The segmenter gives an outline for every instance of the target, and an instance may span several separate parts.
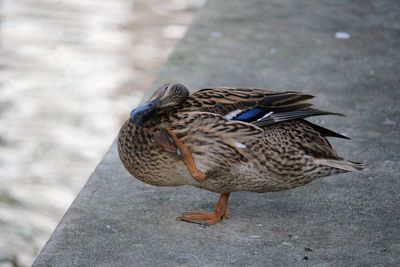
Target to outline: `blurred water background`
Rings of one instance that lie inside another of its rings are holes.
[[[203,4],[202,0],[19,0],[1,0],[0,95],[0,266],[29,266],[51,234],[60,219],[117,134],[120,126],[132,107],[139,103],[144,92],[150,84],[154,76],[174,46],[184,34],[195,13]]]

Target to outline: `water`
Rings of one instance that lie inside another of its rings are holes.
[[[120,126],[132,107],[138,104],[159,67],[185,32],[192,19],[194,13],[203,3],[199,0],[112,0],[40,0],[3,0],[1,4],[0,109],[0,266],[29,266],[51,234],[60,219],[116,135]]]

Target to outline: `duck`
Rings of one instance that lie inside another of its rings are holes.
[[[130,112],[130,116],[122,126],[117,139],[118,154],[124,166],[129,173],[144,183],[157,186],[177,186],[188,185],[220,194],[215,210],[210,212],[184,212],[177,220],[205,225],[214,225],[229,217],[228,202],[231,193],[241,191],[263,193],[287,190],[306,185],[319,178],[342,173],[363,171],[365,164],[344,159],[333,149],[327,138],[331,137],[349,139],[348,137],[308,121],[306,118],[325,115],[344,115],[314,108],[311,102],[313,95],[292,91],[281,92],[256,88],[236,88],[222,87],[201,89],[191,94],[186,86],[179,83],[169,83],[158,88],[150,98]]]

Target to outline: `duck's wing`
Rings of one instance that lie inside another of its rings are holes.
[[[321,115],[343,115],[311,108],[310,100],[314,96],[297,92],[277,92],[260,89],[251,89],[218,88],[214,89],[203,89],[191,95],[183,108],[187,113],[180,113],[183,117],[175,120],[179,123],[175,125],[178,135],[184,139],[184,143],[189,143],[196,148],[197,153],[201,153],[201,149],[208,148],[203,152],[208,155],[218,155],[222,150],[224,161],[228,158],[237,159],[237,155],[243,155],[247,154],[246,145],[250,140],[263,136],[265,128],[270,130],[266,133],[273,133],[274,129],[286,133],[292,131],[297,132],[291,135],[297,137],[298,145],[307,155],[311,156],[320,164],[344,171],[352,171],[361,170],[365,167],[359,163],[344,160],[335,152],[325,137],[329,136],[341,138],[347,137],[304,120],[304,118]],[[202,145],[211,141],[212,145],[206,146]],[[306,143],[302,140],[314,140]],[[213,160],[217,161],[221,157],[217,157]],[[306,136],[299,136],[299,132]],[[183,133],[178,133],[181,128]],[[193,132],[188,134],[188,130]]]
[[[278,92],[264,89],[246,88],[208,88],[206,89],[202,89],[189,96],[183,108],[184,111],[197,111],[210,112],[229,117],[233,117],[239,115],[240,113],[256,107],[266,108],[270,111],[276,111],[274,112],[296,110],[313,105],[307,101],[314,97],[311,95],[291,91],[283,92]]]
[[[198,91],[191,95],[182,108],[182,111],[187,112],[195,111],[208,112],[218,114],[229,120],[240,121],[250,123],[262,128],[280,122],[298,119],[302,119],[313,116],[328,115],[343,115],[338,113],[329,112],[313,108],[310,101],[314,96],[307,94],[292,91],[280,92],[262,89],[248,88],[211,88]],[[343,138],[348,138],[344,136],[319,126],[310,123],[315,130],[319,131],[322,135]]]

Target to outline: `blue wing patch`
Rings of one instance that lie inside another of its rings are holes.
[[[246,122],[251,122],[261,118],[266,114],[269,112],[264,109],[256,107],[245,111],[232,118],[232,120],[236,120]]]

